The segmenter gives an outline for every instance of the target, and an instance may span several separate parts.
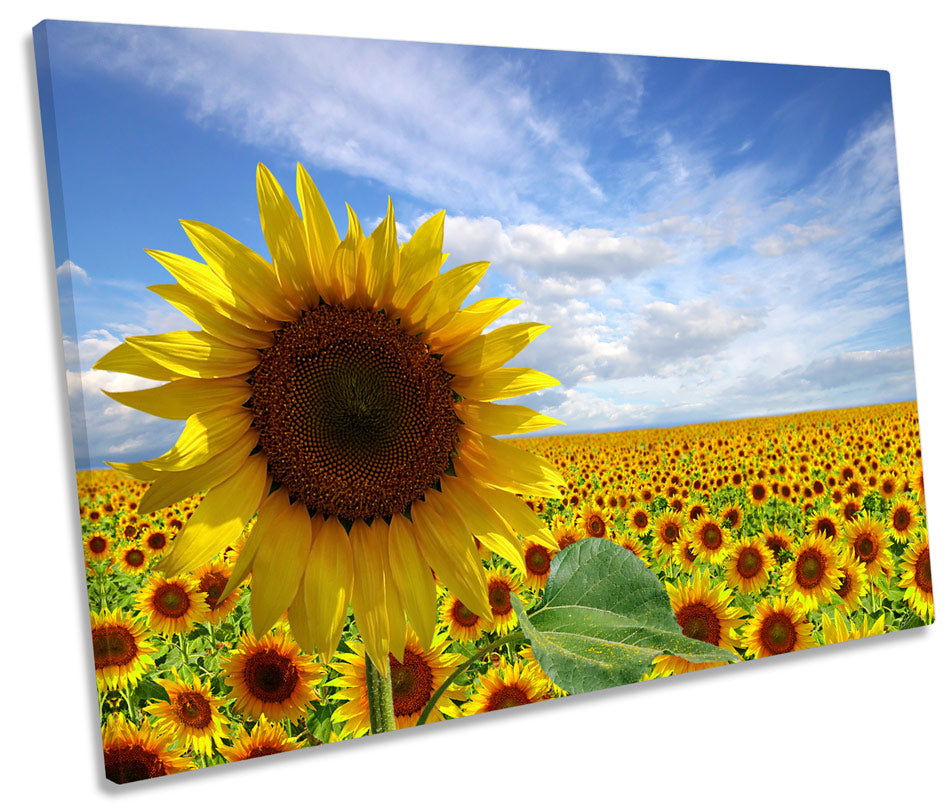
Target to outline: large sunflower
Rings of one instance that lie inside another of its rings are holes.
[[[401,661],[390,654],[390,668],[393,697],[393,706],[397,730],[415,725],[433,694],[465,658],[461,655],[445,652],[450,642],[445,634],[438,634],[431,647],[424,648],[409,628]],[[334,721],[344,724],[340,735],[358,737],[370,731],[370,719],[364,648],[360,641],[351,641],[352,653],[340,652],[331,666],[341,675],[327,684],[338,689],[331,698],[344,702],[334,712]],[[442,695],[427,717],[426,723],[459,716],[460,709],[457,703],[465,699],[465,689],[457,686],[450,686]]]
[[[202,329],[128,338],[94,366],[166,382],[155,389],[112,394],[119,402],[162,417],[188,421],[175,447],[156,459],[112,467],[152,483],[137,510],[149,514],[204,489],[208,491],[162,563],[168,576],[193,570],[235,542],[256,512],[259,516],[229,581],[232,588],[254,571],[251,610],[254,632],[262,636],[287,609],[296,639],[328,660],[337,646],[349,604],[374,664],[384,670],[391,647],[402,645],[405,615],[422,639],[431,640],[435,625],[435,598],[430,571],[481,615],[489,615],[485,576],[472,534],[510,561],[520,563],[519,535],[546,535],[547,528],[517,494],[560,498],[561,477],[549,462],[491,437],[537,430],[560,422],[521,406],[491,403],[557,384],[553,378],[530,369],[503,366],[547,328],[535,323],[511,324],[483,334],[488,325],[520,302],[492,297],[459,309],[487,270],[488,262],[468,263],[441,274],[444,211],[427,220],[406,243],[398,245],[393,208],[368,237],[351,209],[343,241],[309,175],[298,165],[297,188],[302,218],[267,168],[258,165],[257,186],[262,228],[271,263],[215,227],[186,220],[181,224],[206,264],[164,252],[149,252],[178,282],[151,288],[198,324]]]
[[[774,566],[774,558],[764,539],[764,533],[753,537],[742,538],[734,543],[729,549],[725,563],[725,577],[727,584],[741,593],[758,593],[769,583],[771,570]]]
[[[210,686],[200,682],[197,676],[193,676],[191,685],[180,677],[173,668],[172,679],[155,678],[155,682],[163,688],[169,697],[168,701],[158,700],[146,706],[145,711],[159,720],[158,727],[160,732],[168,733],[185,748],[194,747],[195,751],[210,758],[213,744],[220,746],[222,736],[226,735],[226,720],[219,708],[220,702],[212,696]]]
[[[145,620],[142,616],[129,614],[116,608],[91,615],[92,639],[94,662],[97,680],[100,688],[119,689],[136,684],[154,664],[152,657],[157,649],[150,642]]]

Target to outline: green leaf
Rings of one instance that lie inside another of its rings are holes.
[[[570,694],[629,684],[641,680],[659,654],[672,654],[697,663],[737,661],[738,656],[721,648],[684,636],[673,614],[665,588],[635,555],[605,539],[589,538],[571,545],[553,559],[544,597],[539,607],[528,615],[514,593],[512,599],[522,629],[529,640],[539,665],[554,683]]]

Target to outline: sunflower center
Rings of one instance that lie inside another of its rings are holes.
[[[698,640],[718,645],[720,633],[720,620],[709,606],[700,603],[683,606],[676,615],[677,621],[681,627],[685,636]]]
[[[158,755],[145,749],[140,745],[135,745],[112,748],[105,751],[105,772],[108,779],[116,783],[126,783],[166,775],[165,765]]]
[[[488,711],[504,708],[508,708],[532,703],[526,692],[516,685],[505,685],[493,692],[487,704]]]
[[[409,716],[423,709],[431,696],[433,688],[432,671],[420,655],[407,649],[402,664],[391,654],[389,656],[393,699],[393,708],[396,716]]]
[[[822,533],[833,540],[836,536],[836,525],[830,518],[821,518],[816,522],[815,529],[815,533]]]
[[[470,627],[476,625],[479,619],[471,610],[459,601],[456,600],[452,609],[452,615],[454,620],[459,626],[466,627]]]
[[[914,576],[917,586],[921,589],[927,592],[932,592],[932,582],[929,547],[922,551],[918,557],[915,565]]]
[[[183,692],[178,695],[176,704],[177,716],[182,723],[188,726],[202,729],[208,726],[211,721],[211,706],[205,697],[196,692]]]
[[[91,552],[96,554],[100,554],[104,552],[107,546],[107,540],[101,536],[94,536],[89,540],[88,545]]]
[[[228,579],[221,572],[208,572],[201,577],[198,585],[199,591],[205,594],[205,601],[208,609],[213,610],[217,605]]]
[[[720,528],[712,523],[704,527],[702,531],[702,541],[704,546],[708,549],[717,549],[721,546],[722,540],[722,534]]]
[[[842,580],[840,586],[834,591],[843,599],[847,599],[852,591],[853,581],[850,570],[844,568],[842,575]]]
[[[677,526],[673,524],[668,524],[663,531],[663,535],[666,540],[671,543],[676,541],[679,534],[679,530]]]
[[[137,652],[137,647],[134,637],[127,629],[117,626],[100,627],[92,631],[95,668],[100,670],[110,666],[124,666],[133,660]]]
[[[589,536],[600,538],[604,537],[606,530],[606,526],[603,518],[596,514],[588,517],[586,529]]]
[[[274,346],[261,351],[261,361],[249,379],[252,388],[251,409],[273,480],[314,512],[338,516],[351,521],[401,513],[428,490],[448,468],[458,425],[449,375],[420,339],[407,334],[387,314],[321,304],[277,332]]]
[[[772,614],[763,622],[760,639],[770,654],[786,653],[793,648],[795,641],[795,630],[790,618],[782,614]]]
[[[740,575],[745,578],[751,578],[760,572],[763,562],[761,554],[753,548],[744,548],[738,557],[737,568]]]
[[[130,549],[125,556],[125,560],[128,565],[132,567],[139,567],[145,562],[145,555],[141,550],[135,549]]]
[[[764,486],[758,483],[753,485],[752,492],[752,496],[755,501],[764,500],[766,494],[766,490]]]
[[[248,690],[255,698],[268,703],[280,703],[286,701],[293,693],[299,679],[297,671],[291,659],[273,650],[257,651],[247,658],[243,671],[244,682]]]
[[[533,575],[543,575],[549,572],[550,568],[550,559],[545,549],[539,545],[533,545],[527,552],[525,557],[526,567]]]
[[[799,586],[806,589],[811,589],[819,584],[824,574],[825,566],[824,558],[821,554],[814,550],[810,550],[805,552],[801,555],[796,563],[796,581]]]
[[[906,508],[901,507],[894,511],[893,520],[893,525],[896,530],[901,531],[905,530],[910,523],[911,519],[909,512]]]
[[[875,544],[873,538],[867,534],[862,534],[855,542],[855,548],[862,561],[868,562],[873,558],[875,551]]]
[[[158,532],[149,535],[146,542],[150,549],[157,551],[163,550],[167,543],[167,539],[164,533]]]
[[[190,606],[190,599],[186,590],[179,584],[170,583],[162,585],[155,591],[152,602],[157,613],[165,617],[176,618],[183,616],[188,610]]]
[[[488,588],[488,598],[493,614],[497,616],[503,616],[508,614],[512,610],[511,593],[509,586],[503,582],[497,581],[490,581]]]

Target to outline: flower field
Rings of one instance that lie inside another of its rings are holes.
[[[583,538],[603,538],[639,557],[665,587],[674,616],[685,636],[721,647],[733,658],[753,659],[925,624],[933,621],[933,600],[915,403],[878,406],[652,430],[538,437],[511,443],[548,459],[566,482],[561,498],[524,499],[552,530],[523,543],[523,568],[519,570],[475,540],[487,570],[489,617],[476,615],[437,581],[438,623],[434,640],[425,645],[407,627],[404,645],[394,645],[389,658],[396,725],[402,727],[545,700],[565,693],[546,676],[518,631],[512,594],[528,609],[541,601],[554,555]],[[328,662],[297,644],[287,615],[258,640],[251,631],[252,574],[234,570],[241,548],[252,534],[252,522],[240,542],[195,571],[166,578],[159,564],[200,502],[199,494],[144,517],[136,511],[148,484],[112,471],[86,471],[77,475],[107,776],[123,782],[366,735],[371,730],[365,653],[350,612],[345,617],[341,643]],[[650,679],[719,665],[662,654],[644,677]]]

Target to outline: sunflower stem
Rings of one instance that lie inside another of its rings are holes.
[[[479,660],[491,651],[504,645],[521,643],[525,638],[523,632],[516,631],[488,643],[457,667],[446,679],[433,694],[422,711],[416,725],[421,725],[425,723],[430,713],[449,686],[454,683],[471,664]]]
[[[396,727],[390,671],[387,664],[385,673],[380,672],[372,661],[367,650],[365,657],[367,692],[371,733],[376,733],[395,730]]]

